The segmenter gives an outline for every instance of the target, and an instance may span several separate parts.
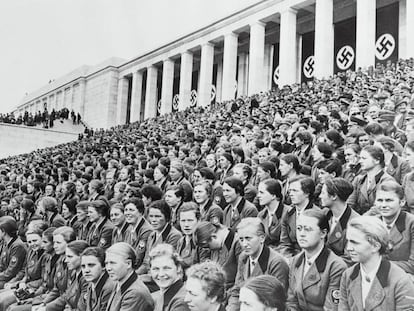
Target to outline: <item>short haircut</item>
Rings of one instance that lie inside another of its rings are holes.
[[[198,207],[197,203],[193,202],[186,202],[182,204],[178,211],[178,218],[180,218],[180,214],[184,212],[188,212],[190,211],[194,212],[195,216],[197,220],[200,220],[201,216],[200,208]]]
[[[235,165],[234,168],[240,168],[242,171],[247,177],[247,181],[251,181],[250,180],[253,173],[252,168],[247,164],[243,163],[239,163]]]
[[[368,242],[373,245],[375,242],[380,244],[379,254],[383,254],[387,253],[389,245],[389,235],[384,223],[376,216],[359,216],[350,220],[348,224],[348,228],[354,228],[358,230],[363,233],[366,237]]]
[[[287,297],[286,296],[286,291],[282,284],[275,276],[267,275],[262,275],[250,278],[246,281],[242,287],[246,288],[254,292],[261,303],[266,307],[271,308],[275,308],[279,311],[285,311],[286,309],[285,305]]]
[[[341,201],[346,202],[346,201],[352,193],[353,191],[353,187],[351,183],[347,180],[343,178],[339,177],[335,177],[337,178],[331,178],[326,180],[325,183],[326,188],[329,195],[336,195]]]
[[[102,267],[105,267],[105,250],[100,247],[87,247],[81,254],[81,256],[93,256],[97,258],[100,263]]]
[[[313,208],[310,209],[307,209],[302,212],[301,215],[314,218],[318,220],[317,224],[321,231],[322,230],[327,230],[328,233],[330,229],[329,222],[329,220],[326,214],[326,213],[321,210]]]
[[[207,297],[211,298],[215,297],[218,303],[221,303],[225,301],[225,291],[226,275],[225,273],[219,264],[211,261],[207,261],[202,263],[191,266],[187,271],[187,279],[192,278],[197,279],[203,284],[202,288],[206,293]]]
[[[247,227],[254,227],[258,236],[262,236],[266,235],[265,227],[264,227],[263,223],[260,218],[254,217],[248,217],[241,219],[240,223],[237,226],[237,230],[240,230]]]
[[[273,195],[275,195],[278,199],[279,201],[283,200],[282,187],[281,183],[278,180],[274,179],[268,179],[266,180],[261,182],[261,184],[265,185],[266,189],[266,191]]]
[[[162,197],[163,193],[161,189],[158,186],[154,185],[145,184],[142,188],[141,191],[142,195],[146,197],[151,199],[153,201],[160,200]]]
[[[385,181],[379,185],[378,189],[376,193],[378,193],[378,191],[393,192],[398,196],[400,200],[404,199],[405,196],[404,189],[399,183],[393,180],[389,180],[391,181]]]
[[[380,147],[372,145],[370,145],[365,147],[361,150],[370,154],[371,157],[376,160],[380,162],[379,163],[383,168],[385,165],[385,160],[383,151]]]
[[[110,207],[108,203],[106,201],[102,200],[96,200],[91,202],[90,202],[89,206],[92,206],[97,212],[99,214],[104,217],[108,218],[109,216]]]
[[[163,243],[157,245],[149,252],[150,264],[151,266],[152,261],[156,258],[158,257],[167,256],[172,259],[177,268],[183,268],[183,261],[179,254],[178,253],[171,244]]]
[[[295,172],[299,174],[301,169],[300,161],[299,160],[297,156],[293,154],[286,154],[281,157],[281,160],[288,164],[292,164],[293,168],[295,171]]]
[[[106,251],[106,256],[108,253],[112,253],[122,257],[126,260],[131,260],[132,269],[136,269],[137,259],[136,253],[133,247],[127,243],[125,242],[118,242],[109,247]]]
[[[312,178],[310,177],[300,177],[302,178],[298,178],[291,181],[290,184],[292,184],[295,182],[299,182],[299,183],[301,186],[302,191],[309,196],[309,199],[312,199],[315,191],[315,184]]]
[[[145,206],[143,200],[139,198],[133,197],[128,199],[124,202],[124,204],[125,208],[128,204],[131,204],[135,206],[139,213],[143,214],[145,213]]]
[[[209,196],[212,194],[213,190],[213,186],[207,181],[200,181],[198,182],[194,185],[194,189],[199,186],[203,187],[206,191]]]
[[[76,235],[74,229],[71,227],[65,226],[63,226],[55,229],[53,233],[53,236],[62,235],[62,236],[66,242],[67,243],[74,241],[76,239]]]
[[[77,256],[80,256],[83,251],[89,246],[87,242],[83,240],[76,240],[67,244],[67,248],[74,252]]]
[[[167,223],[171,221],[171,210],[167,203],[166,204],[165,200],[159,200],[152,202],[148,209],[154,208],[152,209],[158,209],[163,214],[165,218]]]
[[[224,180],[224,184],[228,184],[231,188],[235,189],[235,192],[241,196],[244,196],[244,187],[243,183],[239,178],[235,177],[229,177]]]

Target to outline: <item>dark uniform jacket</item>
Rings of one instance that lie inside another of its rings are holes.
[[[391,176],[401,185],[404,178],[411,170],[409,163],[405,160],[398,156],[394,154],[391,159],[390,163],[386,169],[386,173],[387,173]]]
[[[179,240],[177,244],[177,248],[176,249],[178,253],[183,261],[183,265],[184,269],[185,269],[208,258],[209,256],[209,252],[197,246],[194,241],[192,235],[188,241],[184,234]]]
[[[99,311],[106,310],[109,299],[115,289],[116,284],[110,279],[106,271],[101,275],[101,276],[97,283],[93,287],[91,283],[88,286],[87,293],[85,301],[86,307],[86,311]]]
[[[13,278],[21,271],[24,269],[24,265],[26,258],[27,251],[26,247],[20,238],[14,236],[7,244],[3,242],[0,259],[0,288],[3,288],[4,284],[11,280]]]
[[[86,240],[90,246],[96,246],[101,247],[105,249],[109,248],[111,245],[112,234],[114,227],[112,223],[111,223],[109,219],[105,219],[105,220],[99,223],[96,222],[92,224],[90,228],[87,236],[87,240]]]
[[[267,246],[273,247],[277,247],[280,243],[281,225],[282,217],[284,210],[284,205],[282,201],[281,201],[276,211],[272,216],[266,208],[260,211],[257,217],[261,219],[264,225],[266,233],[266,238],[265,242]]]
[[[248,217],[256,217],[258,213],[257,208],[251,203],[243,198],[241,198],[241,199],[235,210],[234,214],[233,212],[233,208],[231,205],[227,205],[227,206],[224,211],[224,222],[223,220],[224,225],[233,230],[236,230],[238,224],[240,223],[241,219]]]
[[[172,285],[163,293],[159,291],[153,293],[152,295],[155,305],[154,311],[188,311],[190,310],[187,304],[184,300],[185,294],[186,296],[186,291],[184,286],[184,282],[181,280],[179,280]]]
[[[376,194],[377,189],[380,184],[386,181],[394,181],[394,178],[382,170],[375,176],[375,181],[368,190],[368,178],[366,174],[362,175],[356,177],[353,184],[354,190],[347,202],[350,207],[360,214],[362,214],[369,210],[374,204],[375,200]]]
[[[109,299],[106,311],[154,311],[154,302],[148,289],[143,282],[139,280],[137,275],[134,271],[128,278],[118,289],[116,285],[116,287]]]
[[[349,265],[352,263],[349,257],[346,253],[346,232],[348,221],[360,215],[353,210],[348,206],[347,206],[344,212],[341,216],[339,220],[336,224],[333,230],[328,233],[328,239],[326,245],[329,248],[337,255],[343,258]],[[331,218],[332,216],[332,211],[328,211],[328,217]]]
[[[42,277],[40,286],[36,289],[35,296],[40,296],[52,290],[54,286],[54,277],[56,270],[56,264],[60,256],[53,253],[44,253],[41,259],[41,267],[42,265],[41,275]]]
[[[48,292],[46,296],[43,301],[45,304],[49,303],[53,301],[64,294],[66,290],[68,281],[68,272],[67,267],[65,261],[65,256],[64,254],[59,256],[58,260],[56,262],[56,266],[54,275],[53,282],[54,285],[52,290]]]
[[[166,243],[172,245],[176,249],[178,241],[181,238],[182,234],[169,223],[165,227],[161,235],[157,237],[157,233],[154,231],[149,235],[146,247],[145,255],[143,261],[142,265],[138,268],[137,273],[140,274],[146,274],[149,270],[149,254],[153,247],[157,245],[162,243]]]
[[[340,285],[340,294],[339,311],[379,311],[412,310],[414,303],[414,284],[408,275],[400,268],[394,264],[386,260],[382,260],[375,278],[365,301],[365,309],[363,309],[361,280],[360,263],[349,268],[343,273]]]
[[[414,215],[401,211],[393,226],[390,231],[390,241],[391,251],[388,255],[387,258],[404,270],[406,272],[410,274],[414,274]]]
[[[138,223],[134,228],[129,227],[126,234],[125,241],[128,243],[136,250],[137,256],[137,265],[139,266],[142,264],[145,254],[149,235],[153,232],[152,226],[146,221],[143,216]]]
[[[249,256],[242,253],[239,258],[235,284],[231,290],[228,309],[234,311],[239,309],[239,291],[243,284],[248,278],[263,275],[270,275],[276,277],[280,281],[287,292],[289,275],[289,268],[287,263],[284,258],[275,251],[266,246],[264,246],[262,251],[252,272],[250,268]]]
[[[27,255],[26,260],[24,266],[25,266],[24,273],[19,272],[14,278],[9,281],[11,283],[20,281],[24,277],[26,277],[25,282],[27,284],[33,288],[38,288],[41,283],[42,261],[43,253],[44,255],[44,250],[40,249],[36,251],[30,249]]]
[[[305,276],[304,274],[304,266],[307,264],[305,258],[305,253],[302,252],[294,257],[290,266],[289,287],[287,303],[289,311],[298,311],[302,310],[311,311],[337,310],[339,302],[339,292],[340,282],[342,274],[347,267],[344,261],[325,246],[319,255],[309,268]]]
[[[222,208],[218,205],[214,203],[212,199],[210,199],[201,211],[201,220],[204,221],[211,221],[212,216],[215,215],[215,216],[219,215],[219,217],[223,218],[223,212]],[[219,222],[222,223],[223,219],[219,220]]]
[[[125,220],[124,222],[121,227],[122,228],[119,228],[115,226],[112,233],[112,239],[111,237],[112,244],[114,244],[118,242],[124,242],[126,241],[126,237],[129,226],[129,225]]]
[[[282,218],[281,228],[280,245],[279,249],[283,256],[290,257],[294,256],[299,253],[301,249],[297,241],[296,234],[296,207],[292,206],[286,208],[286,211]],[[310,201],[308,205],[304,209],[309,209],[313,208],[320,209]]]

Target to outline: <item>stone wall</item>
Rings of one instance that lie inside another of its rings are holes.
[[[54,146],[59,144],[77,140],[78,136],[74,133],[56,131],[30,127],[0,123],[0,159],[10,156],[30,152],[42,148]]]

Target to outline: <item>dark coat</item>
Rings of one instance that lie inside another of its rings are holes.
[[[281,201],[275,213],[271,216],[267,208],[260,211],[257,217],[261,219],[264,225],[266,233],[266,239],[265,241],[266,245],[273,247],[277,247],[280,243],[282,217],[284,210],[284,205],[282,201]],[[270,217],[272,217],[270,223]]]
[[[136,228],[128,228],[127,233],[126,231],[125,241],[131,245],[136,251],[137,255],[137,264],[138,266],[142,264],[145,254],[149,235],[151,234],[153,230],[151,225],[146,221],[143,216],[141,219],[135,227]]]
[[[243,198],[242,198],[236,208],[235,214],[232,215],[232,206],[230,205],[227,206],[224,211],[224,222],[223,220],[224,225],[233,230],[235,230],[242,219],[248,217],[256,217],[258,213],[257,208],[251,203]]]
[[[186,293],[183,280],[179,280],[168,288],[163,294],[159,291],[153,293],[152,296],[155,304],[154,311],[188,311],[190,310],[187,304],[184,300]]]
[[[111,223],[109,219],[106,219],[98,225],[97,224],[96,222],[92,224],[90,228],[87,236],[87,240],[86,240],[90,246],[96,246],[101,247],[105,249],[109,248],[111,246],[112,234],[114,227],[112,223]]]
[[[6,244],[3,242],[0,259],[0,288],[3,288],[4,284],[14,278],[18,273],[24,269],[25,260],[26,260],[27,251],[26,247],[20,238],[14,237]]]
[[[115,288],[116,284],[111,280],[106,272],[104,272],[94,287],[90,283],[88,286],[87,293],[85,301],[86,307],[86,311],[99,311],[106,310],[109,299],[113,292]]]

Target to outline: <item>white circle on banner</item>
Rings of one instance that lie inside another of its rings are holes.
[[[179,106],[179,94],[175,94],[177,95],[174,95],[173,100],[173,108],[174,110],[178,110]]]
[[[190,105],[191,107],[195,107],[197,104],[197,92],[196,90],[192,90],[190,96]]]
[[[345,70],[349,69],[352,65],[354,61],[355,57],[355,53],[353,48],[348,45],[344,45],[338,52],[336,56],[336,61],[337,65],[340,70]]]
[[[382,35],[377,39],[376,44],[376,55],[377,59],[381,60],[385,60],[391,56],[395,49],[396,45],[394,37],[391,34],[387,33]]]
[[[279,66],[277,66],[274,71],[273,76],[273,80],[275,84],[278,84],[279,80]]]
[[[216,95],[216,89],[215,85],[212,85],[211,88],[211,94],[210,101],[213,101],[215,99]]]

